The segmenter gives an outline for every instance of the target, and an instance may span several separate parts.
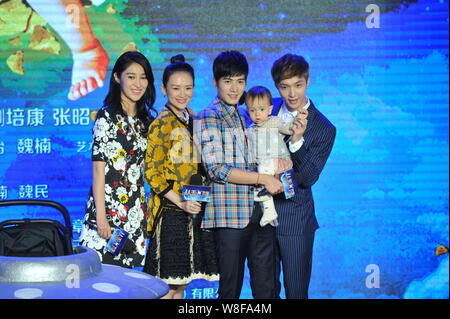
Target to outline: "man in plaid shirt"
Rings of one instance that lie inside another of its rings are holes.
[[[220,299],[239,299],[243,281],[245,260],[248,260],[253,298],[275,298],[275,271],[274,267],[275,245],[275,228],[269,224],[262,228],[258,223],[263,213],[258,203],[254,202],[254,186],[258,184],[263,185],[272,195],[283,191],[282,182],[270,175],[257,173],[257,166],[248,144],[244,123],[244,118],[238,105],[246,86],[248,71],[248,64],[244,55],[236,51],[225,51],[218,55],[213,63],[214,83],[218,93],[217,99],[198,115],[199,125],[196,125],[196,133],[200,143],[203,163],[212,187],[211,203],[207,203],[202,223],[202,228],[213,229],[216,241],[220,278],[218,294]]]

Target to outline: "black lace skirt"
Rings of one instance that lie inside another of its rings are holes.
[[[149,274],[161,279],[170,285],[187,285],[191,281],[195,279],[203,279],[213,281],[219,279],[217,261],[213,233],[210,231],[201,229],[199,220],[191,218],[191,215],[183,211],[173,204],[164,199],[155,221],[155,231],[151,238],[150,243],[145,262],[144,271]]]

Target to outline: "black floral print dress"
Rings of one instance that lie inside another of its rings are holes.
[[[108,241],[99,236],[96,230],[92,225],[96,226],[96,211],[92,187],[86,205],[86,213],[80,237],[80,244],[93,249],[97,251],[103,263],[116,265],[129,268],[143,266],[146,249],[146,229],[147,225],[146,210],[146,202],[143,175],[144,162],[147,143],[146,137],[142,132],[143,124],[137,117],[123,116],[112,111],[108,108],[103,108],[98,112],[93,131],[93,138],[92,161],[105,161],[105,199],[106,217],[111,227],[120,227],[129,233],[129,238],[136,244],[136,249],[132,252],[122,252],[116,256],[104,250]]]

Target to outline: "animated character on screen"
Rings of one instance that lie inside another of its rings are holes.
[[[31,6],[32,10],[21,0],[12,0],[2,3],[0,24],[2,28],[0,35],[11,35],[19,33],[31,33],[29,48],[56,54],[60,53],[60,44],[50,32],[43,25],[45,21],[52,27],[65,42],[71,51],[73,58],[73,63],[71,77],[71,84],[68,95],[68,99],[75,100],[103,86],[109,62],[109,56],[94,34],[84,7],[80,0],[28,0],[27,3]],[[18,51],[7,59],[7,64],[12,71],[18,74],[24,75],[24,51]],[[14,37],[8,41],[12,44],[20,41],[20,37]],[[99,0],[91,2],[95,5],[101,5],[104,1]],[[37,11],[38,15],[34,14],[33,10]]]

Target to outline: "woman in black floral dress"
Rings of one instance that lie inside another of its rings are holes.
[[[146,134],[148,127],[153,118],[150,114],[150,110],[154,111],[153,106],[155,99],[154,79],[151,67],[144,55],[134,51],[128,51],[119,57],[112,71],[109,91],[104,101],[104,107],[98,111],[93,131],[93,149],[92,153],[93,167],[93,181],[86,207],[86,213],[80,239],[80,244],[96,250],[103,263],[111,264],[131,268],[137,266],[143,266],[146,247],[146,200],[142,172],[144,165],[145,152],[147,147]],[[118,227],[128,232],[129,237],[136,248],[124,250],[116,256],[106,251],[105,247],[114,227]]]

